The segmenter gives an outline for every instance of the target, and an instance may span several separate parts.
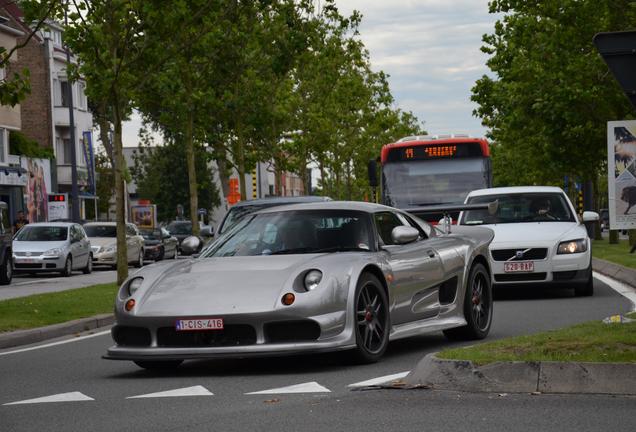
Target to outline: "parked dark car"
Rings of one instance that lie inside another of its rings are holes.
[[[171,222],[165,227],[169,233],[173,236],[177,238],[179,247],[184,239],[192,235],[192,222],[188,220],[176,220]]]
[[[272,207],[292,204],[316,202],[327,201],[331,201],[332,198],[320,196],[298,196],[294,197],[274,197],[251,200],[243,201],[237,203],[230,208],[218,228],[217,233],[222,234],[244,217],[259,210]]]
[[[145,260],[152,260],[157,261],[165,259],[173,259],[177,257],[179,241],[175,236],[171,235],[169,231],[163,227],[152,230],[140,230],[140,233],[144,239]]]
[[[11,282],[13,273],[12,264],[12,234],[7,213],[8,205],[4,202],[0,201],[0,285],[7,285]]]

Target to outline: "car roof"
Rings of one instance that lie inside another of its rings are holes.
[[[31,227],[47,226],[58,227],[69,227],[73,225],[76,225],[76,223],[70,222],[38,222],[34,223],[30,223],[24,226]]]
[[[281,205],[297,203],[301,203],[322,202],[331,201],[331,198],[322,196],[296,196],[292,197],[269,197],[251,200],[241,201],[233,205],[232,208],[238,208],[246,206],[254,206],[267,205],[265,206]]]
[[[516,186],[514,187],[502,187],[482,189],[471,191],[468,195],[468,197],[480,196],[497,195],[521,193],[565,193],[562,189],[558,187],[548,186]]]
[[[397,209],[379,204],[355,201],[323,201],[321,202],[301,203],[297,204],[283,205],[275,207],[269,207],[261,210],[255,213],[261,214],[266,213],[273,213],[282,211],[305,210],[351,210],[372,213],[384,210],[387,211],[400,211]]]

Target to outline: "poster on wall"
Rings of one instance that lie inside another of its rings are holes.
[[[618,121],[608,122],[608,185],[610,230],[636,229],[636,120],[630,121]]]
[[[25,193],[25,200],[27,217],[30,223],[39,222],[44,222],[49,220],[48,213],[48,195],[51,191],[51,181],[50,160],[46,159],[25,158],[21,158],[21,165],[27,172],[27,181]]]
[[[136,206],[132,206],[131,210],[132,216],[132,222],[137,225],[138,229],[147,229],[152,230],[157,226],[156,219],[156,205],[140,205]]]

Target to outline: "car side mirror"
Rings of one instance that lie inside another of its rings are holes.
[[[214,236],[214,230],[212,226],[203,226],[200,231],[200,235],[203,237],[210,237]]]
[[[189,256],[194,254],[198,252],[202,245],[201,241],[198,237],[194,236],[189,236],[182,241],[181,246],[181,251],[182,255],[186,255]]]
[[[598,213],[593,211],[584,211],[582,215],[582,221],[585,222],[593,222],[597,221],[601,218],[600,217]]]
[[[396,226],[391,233],[392,239],[394,243],[399,245],[406,244],[410,243],[418,239],[420,234],[416,228],[409,226]]]

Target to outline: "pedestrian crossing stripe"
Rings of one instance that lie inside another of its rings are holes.
[[[326,393],[331,392],[330,390],[316,382],[306,382],[308,383],[303,383],[289,386],[265,390],[254,392],[244,393],[247,395],[272,394],[287,394],[310,393]]]
[[[202,396],[213,396],[213,393],[204,387],[199,385],[195,386],[165,391],[139,395],[127,397],[126,399],[147,398],[179,397]]]
[[[94,399],[85,395],[80,392],[74,391],[76,392],[71,392],[58,394],[25,400],[3,404],[6,405],[33,404],[42,403],[65,402],[93,401]]]

